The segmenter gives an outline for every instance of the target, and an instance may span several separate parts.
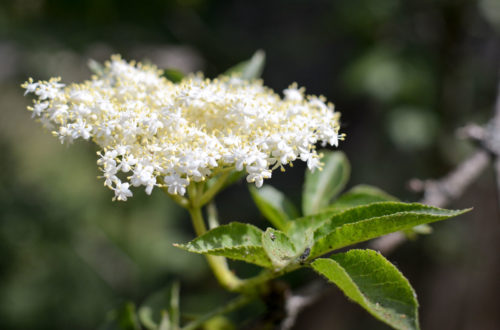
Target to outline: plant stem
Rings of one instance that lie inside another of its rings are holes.
[[[287,272],[295,269],[288,268],[278,271],[264,270],[259,275],[243,280],[239,278],[229,269],[226,258],[220,256],[204,255],[211,269],[221,286],[230,291],[244,293],[247,295],[252,295],[262,290],[265,290],[265,283]],[[187,209],[190,215],[195,232],[198,237],[206,233],[207,229],[202,212],[203,205],[211,200],[223,186],[230,174],[230,170],[222,172],[216,183],[203,194],[205,183],[199,183],[193,182],[187,187],[188,191],[189,199],[179,196],[173,198],[181,206]]]
[[[175,195],[169,194],[167,190],[165,189],[164,189],[167,195],[175,202],[179,205],[184,208],[187,208],[189,205],[189,201],[187,198],[177,195]]]
[[[242,286],[242,281],[230,270],[224,257],[205,255],[210,267],[220,284],[225,288],[230,291],[239,291]],[[192,222],[197,236],[203,235],[207,231],[202,214],[200,207],[195,208],[191,206],[188,210],[191,216]]]
[[[243,306],[254,300],[256,296],[252,295],[241,295],[228,303],[224,306],[218,308],[210,312],[191,322],[182,328],[182,330],[192,330],[196,329],[203,324],[203,323],[216,316],[226,314]]]
[[[198,206],[201,207],[212,200],[213,198],[224,186],[228,177],[230,176],[231,172],[232,169],[228,169],[221,174],[220,175],[215,183],[210,187],[209,187],[207,191],[203,193],[198,202]]]

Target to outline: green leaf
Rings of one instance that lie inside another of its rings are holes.
[[[286,234],[278,230],[272,228],[268,228],[262,235],[262,243],[263,247],[271,261],[275,269],[281,269],[283,268],[295,260],[297,256],[297,252],[295,247]]]
[[[343,189],[349,178],[350,172],[350,165],[344,153],[339,151],[335,152],[325,152],[322,162],[324,163],[322,171],[317,170],[313,172],[306,171],[304,190],[303,191],[302,206],[304,215],[308,215],[320,212],[323,209],[328,206],[331,200]]]
[[[138,316],[141,323],[146,329],[151,330],[155,330],[159,327],[158,326],[154,320],[153,317],[153,311],[151,307],[147,306],[144,306],[138,309]]]
[[[408,229],[420,224],[424,224],[446,219],[469,211],[471,209],[461,210],[451,210],[441,209],[416,203],[382,202],[352,208],[340,213],[335,214],[314,232],[314,245],[311,252],[310,259],[334,250],[396,231]]]
[[[251,195],[256,205],[262,214],[277,228],[281,230],[286,230],[289,224],[288,223],[290,219],[293,219],[299,216],[298,212],[295,207],[286,197],[282,192],[268,185],[265,185],[258,189],[255,186],[251,185],[249,187]]]
[[[172,330],[176,330],[180,329],[180,310],[179,306],[180,288],[180,283],[177,281],[172,284],[170,298],[170,306],[169,311],[171,328]]]
[[[181,71],[174,69],[164,69],[163,72],[163,76],[174,83],[178,83],[179,82],[183,79],[185,75]]]
[[[366,185],[357,185],[339,197],[332,205],[327,208],[330,210],[343,210],[357,206],[364,205],[377,202],[392,201],[399,201],[396,197],[390,195],[378,188],[372,186]]]
[[[87,63],[87,65],[93,74],[100,75],[104,72],[105,66],[100,63],[92,59],[89,59]]]
[[[135,305],[131,302],[127,302],[123,307],[119,309],[118,314],[118,321],[119,329],[126,330],[139,330],[141,329],[138,318],[137,318]]]
[[[319,228],[327,221],[331,219],[334,214],[339,213],[336,211],[327,211],[317,214],[311,215],[296,219],[290,222],[290,226],[286,233],[295,246],[299,254],[297,262],[303,262],[309,258],[311,249],[314,244],[314,232]]]
[[[168,312],[165,310],[163,310],[161,314],[161,319],[160,323],[158,327],[158,330],[172,330],[172,327]]]
[[[233,75],[235,74],[246,80],[250,80],[259,78],[262,74],[264,68],[265,62],[265,53],[263,50],[259,50],[254,53],[251,59],[240,63],[232,67],[225,72],[224,75]]]
[[[263,248],[261,238],[263,231],[256,227],[249,224],[245,224],[235,222],[215,228],[200,236],[187,244],[175,244],[173,245],[191,252],[220,256],[255,264],[264,267],[272,267],[271,262]]]
[[[236,328],[234,324],[227,318],[221,315],[219,315],[210,319],[204,323],[200,329],[201,330],[235,330]]]
[[[345,253],[334,254],[330,259],[319,258],[310,265],[319,273],[335,284],[351,299],[356,302],[378,319],[397,329],[419,329],[418,314],[418,303],[416,299],[416,294],[406,278],[401,274],[397,268],[388,261],[380,254],[372,250],[351,250]]]
[[[358,185],[339,197],[332,205],[328,207],[328,210],[334,210],[340,212],[352,207],[364,205],[377,202],[390,201],[400,201],[395,197],[388,194],[379,188],[367,185]],[[416,234],[430,234],[433,228],[426,224],[419,225],[411,229],[405,230],[405,233],[412,238],[416,236]]]
[[[289,228],[286,232],[295,244],[303,240],[305,235],[307,231],[313,232],[317,229],[321,227],[324,223],[332,218],[332,217],[339,212],[332,210],[331,210],[299,218],[294,220],[290,222]]]

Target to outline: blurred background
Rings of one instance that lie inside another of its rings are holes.
[[[88,59],[103,61],[118,52],[126,59],[150,60],[161,68],[173,68],[184,72],[203,71],[211,78],[252,55],[258,48],[266,51],[267,63],[263,76],[265,84],[279,92],[293,82],[306,87],[308,93],[325,95],[342,114],[342,131],[348,135],[340,147],[348,156],[353,166],[350,186],[362,183],[375,185],[407,201],[417,201],[422,197],[410,191],[407,184],[411,178],[441,178],[469,155],[475,146],[456,137],[456,129],[470,122],[484,124],[492,117],[500,66],[500,2],[496,0],[352,0],[322,1],[288,0],[274,1],[154,0],[1,0],[0,7],[0,329],[107,329],[116,310],[129,300],[139,306],[150,300],[165,301],[165,290],[176,279],[181,279],[181,310],[189,314],[207,311],[228,299],[212,277],[202,257],[175,249],[171,243],[188,241],[193,235],[187,215],[157,189],[150,197],[138,190],[127,203],[111,202],[112,192],[103,187],[96,164],[96,146],[78,142],[68,148],[42,129],[25,109],[30,102],[19,85],[31,76],[36,80],[60,75],[65,83],[89,78]],[[500,329],[498,298],[500,294],[500,218],[493,172],[490,167],[451,208],[475,207],[473,212],[434,226],[434,233],[404,244],[388,257],[409,279],[419,295],[422,329]],[[334,290],[302,313],[295,329],[388,329],[354,304],[348,302],[340,291]],[[245,220],[265,228],[266,224],[252,203],[245,184],[239,183],[216,198],[222,221]],[[305,166],[298,164],[283,174],[276,171],[269,183],[288,192],[294,201],[299,202]],[[244,323],[254,312],[263,313],[262,306],[255,305],[233,317]],[[293,286],[317,278],[306,272],[293,275],[290,279]],[[242,273],[254,271],[235,264]]]

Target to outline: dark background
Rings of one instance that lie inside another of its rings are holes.
[[[421,198],[406,187],[410,178],[441,178],[473,151],[473,144],[456,138],[455,130],[468,122],[485,123],[492,115],[500,65],[500,3],[496,0],[446,0],[228,1],[180,0],[176,1],[72,0],[2,0],[0,10],[0,329],[101,329],[126,300],[140,304],[162,294],[174,279],[181,279],[181,308],[185,313],[205,312],[229,299],[217,285],[203,259],[176,249],[170,243],[184,242],[193,237],[187,214],[175,206],[158,189],[149,197],[139,190],[127,203],[111,202],[112,193],[103,187],[95,161],[96,147],[82,142],[66,148],[34,122],[25,108],[30,102],[19,85],[30,76],[37,80],[61,75],[63,82],[81,81],[91,75],[86,65],[89,57],[102,62],[117,52],[127,59],[149,60],[164,68],[177,68],[186,73],[201,70],[211,78],[263,48],[268,59],[263,78],[267,85],[279,92],[295,81],[307,88],[307,93],[325,95],[342,114],[342,130],[348,137],[339,145],[352,162],[352,176],[349,186],[361,183],[373,184],[409,202]],[[493,172],[490,168],[451,208],[475,207],[473,212],[434,226],[434,234],[406,243],[389,257],[409,279],[419,295],[422,329],[499,329],[500,263],[500,218]],[[344,298],[338,290],[333,292],[303,313],[295,329],[383,329],[387,327]],[[243,182],[216,198],[223,221],[242,220],[266,226],[251,202]],[[287,192],[298,203],[305,166],[298,164],[284,174],[276,172],[270,183]],[[292,284],[312,280],[316,277],[300,273],[291,277]],[[240,322],[249,316],[252,310],[231,316]],[[262,305],[250,307],[262,314]]]

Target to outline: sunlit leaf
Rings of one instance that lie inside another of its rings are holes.
[[[215,228],[200,236],[187,244],[174,244],[178,247],[194,253],[206,254],[226,257],[232,259],[239,260],[265,267],[272,267],[271,262],[263,248],[261,239],[263,231],[252,225],[235,222]]]
[[[327,221],[331,219],[335,214],[340,212],[333,210],[328,210],[323,212],[315,214],[302,217],[291,221],[289,227],[287,231],[288,236],[296,243],[304,239],[304,237],[307,231],[313,232],[320,227]]]
[[[319,273],[335,284],[351,299],[360,305],[378,319],[397,329],[405,330],[414,329],[419,329],[418,314],[418,303],[416,299],[416,294],[406,278],[401,274],[397,268],[388,261],[380,254],[372,250],[351,250],[345,253],[334,254],[331,258],[319,258],[310,265]]]
[[[441,209],[416,203],[411,204],[396,202],[381,202],[353,208],[340,213],[335,214],[314,232],[314,245],[311,252],[310,259],[334,250],[393,232],[411,228],[420,224],[424,224],[446,219],[466,212],[470,210],[449,210]]]
[[[274,267],[278,269],[286,266],[292,262],[297,256],[297,251],[294,245],[287,236],[286,234],[278,230],[272,228],[268,228],[262,235],[262,243],[263,247],[271,261]]]

